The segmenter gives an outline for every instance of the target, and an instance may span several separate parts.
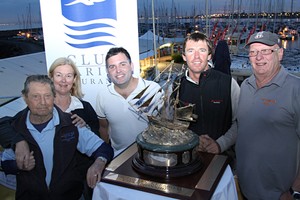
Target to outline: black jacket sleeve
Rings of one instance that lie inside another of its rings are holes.
[[[19,112],[14,116],[13,117],[7,116],[0,118],[0,145],[4,148],[10,148],[14,149],[16,143],[20,142],[20,141],[24,140],[23,136],[16,131],[12,125],[12,122],[18,118],[22,114],[25,109]]]
[[[104,142],[100,145],[100,147],[90,156],[93,157],[95,159],[96,159],[101,156],[102,157],[106,158],[107,159],[107,163],[108,163],[112,160],[114,156],[114,152],[112,147],[108,144]]]
[[[4,161],[1,161],[1,166],[3,170],[6,175],[9,174],[17,175],[19,171],[16,163],[16,160],[8,160]]]
[[[16,131],[12,126],[11,124],[15,118],[16,117],[9,117],[7,116],[0,119],[0,145],[4,148],[13,148],[13,145],[22,140],[24,140],[22,136],[16,132]]]

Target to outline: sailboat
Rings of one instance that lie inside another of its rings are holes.
[[[164,94],[161,98],[161,104],[156,104],[152,101],[156,93],[151,93],[154,95],[149,97],[149,88],[147,87],[135,96],[134,99],[139,99],[133,104],[131,104],[132,108],[138,113],[143,114],[148,111],[147,115],[146,113],[149,122],[149,126],[151,129],[151,126],[162,127],[168,129],[184,130],[188,129],[190,122],[194,122],[196,120],[197,116],[193,113],[195,104],[191,104],[183,106],[179,106],[180,102],[179,97],[180,77],[184,74],[185,69],[185,65],[182,66],[179,72],[173,69],[174,61],[173,61],[162,71],[158,75],[154,80],[160,84]],[[152,110],[154,112],[149,113],[148,110]],[[156,108],[152,107],[156,105]],[[147,98],[149,100],[144,100]]]

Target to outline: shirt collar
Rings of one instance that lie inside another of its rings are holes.
[[[81,101],[76,97],[75,96],[71,96],[71,100],[70,104],[68,108],[65,112],[69,113],[74,110],[79,109],[83,109],[83,105]]]
[[[188,67],[185,72],[185,76],[187,80],[193,83],[198,85],[200,81],[197,82],[191,79],[188,74],[188,71],[189,73]],[[208,70],[207,70],[201,73],[204,73],[209,72],[210,69],[215,67],[213,65],[211,62],[208,62],[208,66],[209,66]]]
[[[283,66],[281,66],[279,71],[273,78],[270,82],[265,85],[266,86],[268,86],[274,84],[280,86],[282,86],[288,74],[288,73]],[[257,88],[256,83],[256,79],[254,75],[254,74],[250,76],[247,82],[247,83],[251,85],[252,87]]]
[[[54,106],[53,108],[53,112],[52,110],[53,114],[52,119],[50,120],[48,124],[50,124],[50,122],[52,126],[55,126],[59,124],[60,122],[59,115],[57,110]],[[35,129],[31,122],[30,121],[30,117],[29,119],[30,113],[31,112],[28,108],[28,111],[26,119],[26,125],[29,130],[34,129]]]
[[[135,95],[136,90],[142,87],[143,88],[147,86],[146,83],[146,82],[143,78],[139,77],[138,77],[138,84],[136,88],[134,90],[129,96],[133,95],[134,93]],[[120,95],[118,92],[117,93],[114,87],[114,84],[111,82],[107,87],[109,92],[116,95]]]

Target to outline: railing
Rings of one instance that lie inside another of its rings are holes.
[[[21,97],[19,96],[3,96],[1,97],[0,95],[0,107],[1,107],[19,98]]]

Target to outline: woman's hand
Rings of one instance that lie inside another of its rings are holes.
[[[71,119],[73,119],[72,123],[76,126],[79,126],[80,128],[86,126],[86,122],[80,117],[76,114],[72,114]]]

